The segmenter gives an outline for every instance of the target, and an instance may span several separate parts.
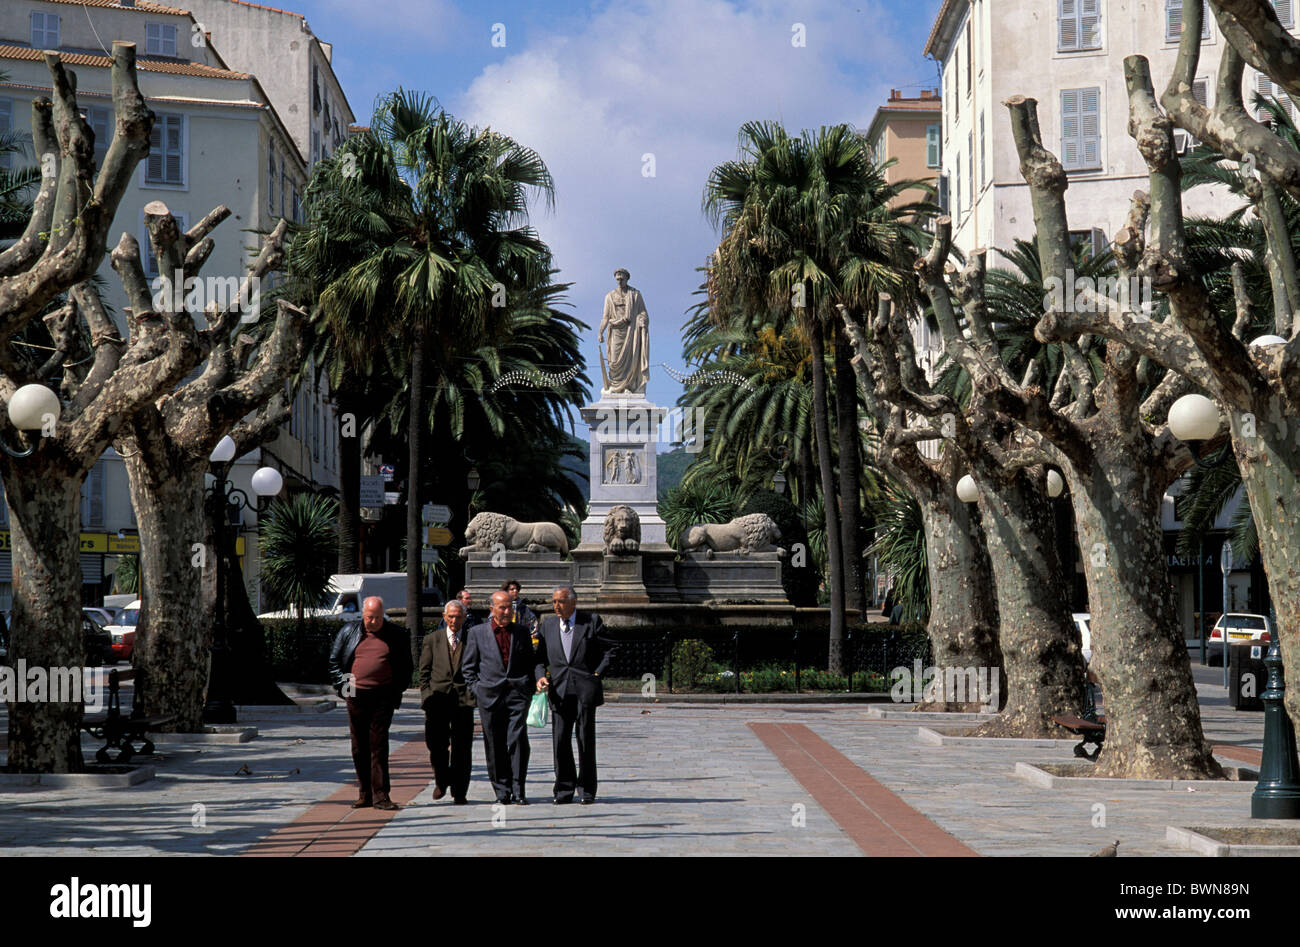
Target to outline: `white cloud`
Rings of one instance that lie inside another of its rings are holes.
[[[600,379],[594,328],[615,267],[626,266],[646,300],[652,324],[650,398],[662,404],[673,404],[681,388],[657,363],[681,367],[680,329],[701,276],[694,271],[716,244],[717,236],[702,215],[700,199],[712,167],[735,157],[738,128],[747,120],[778,119],[793,131],[846,121],[864,128],[890,88],[916,77],[920,50],[902,49],[890,38],[897,34],[877,0],[846,8],[832,0],[799,5],[797,14],[776,5],[738,5],[708,0],[656,0],[596,11],[589,20],[564,33],[529,30],[527,49],[506,48],[503,62],[484,69],[461,97],[443,100],[458,118],[507,133],[543,156],[556,181],[556,213],[534,212],[534,224],[555,252],[562,279],[575,282],[571,297],[578,316],[594,326],[584,344],[592,378]],[[808,46],[798,49],[791,44],[793,23],[804,23]],[[642,155],[654,154],[656,176],[642,176]],[[849,73],[877,80],[865,86]]]

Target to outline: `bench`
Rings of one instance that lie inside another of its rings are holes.
[[[1085,703],[1082,716],[1068,715],[1053,715],[1050,719],[1063,728],[1081,738],[1081,742],[1074,748],[1074,756],[1095,761],[1103,746],[1106,732],[1106,718],[1097,714],[1093,691],[1094,678],[1089,669],[1085,689]],[[1092,744],[1095,748],[1091,754],[1086,749]]]
[[[81,720],[81,728],[94,737],[105,740],[105,745],[96,752],[96,760],[102,764],[127,762],[136,754],[152,754],[156,750],[154,745],[147,735],[148,731],[154,731],[173,720],[173,716],[145,716],[137,709],[128,716],[123,716],[120,709],[119,682],[119,672],[115,669],[110,672],[108,700],[106,712],[85,717]],[[111,758],[109,750],[117,750],[117,755]],[[138,749],[133,744],[142,744]]]

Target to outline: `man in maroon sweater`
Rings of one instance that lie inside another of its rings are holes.
[[[410,682],[413,670],[409,634],[401,627],[386,621],[382,599],[373,595],[363,603],[362,619],[344,625],[336,638],[331,652],[330,667],[336,690],[346,699],[352,743],[352,755],[360,786],[359,797],[352,808],[370,807],[391,811],[399,807],[389,799],[388,734],[394,711],[400,706],[403,693]]]

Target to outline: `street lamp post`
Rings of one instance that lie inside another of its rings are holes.
[[[1174,436],[1187,443],[1197,466],[1208,471],[1223,465],[1231,454],[1230,445],[1225,444],[1212,460],[1201,455],[1200,444],[1213,438],[1217,435],[1222,423],[1222,417],[1217,405],[1210,399],[1200,394],[1188,394],[1177,399],[1170,408],[1168,414],[1168,425]]]
[[[1221,569],[1223,577],[1222,588],[1221,620],[1223,624],[1222,642],[1223,640],[1224,687],[1228,689],[1228,623],[1226,619],[1228,612],[1228,579],[1229,573],[1233,567],[1233,551],[1230,541],[1224,540],[1221,549]]]
[[[251,502],[244,491],[235,487],[228,477],[230,466],[235,458],[236,444],[229,436],[224,436],[212,452],[210,458],[214,482],[205,492],[205,500],[214,519],[217,585],[208,691],[203,717],[205,723],[228,724],[235,723],[236,715],[231,693],[233,678],[226,611],[226,558],[231,509],[242,516],[242,510],[256,506],[257,500]],[[258,498],[277,495],[283,486],[283,478],[275,468],[262,467],[255,472],[252,479],[252,489]]]

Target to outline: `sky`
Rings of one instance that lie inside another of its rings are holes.
[[[561,282],[571,282],[569,311],[590,326],[581,342],[595,399],[601,382],[596,339],[604,295],[615,286],[613,270],[623,266],[645,299],[650,325],[650,401],[667,406],[675,405],[684,375],[681,330],[703,277],[698,271],[720,239],[701,208],[704,188],[712,168],[736,157],[739,126],[750,120],[778,120],[792,131],[845,122],[865,131],[892,87],[913,95],[939,84],[936,64],[921,54],[940,0],[813,0],[797,3],[678,0],[579,4],[436,0],[391,0],[367,5],[351,0],[280,0],[305,17],[316,36],[334,45],[333,65],[360,125],[368,123],[376,98],[400,86],[432,94],[455,118],[502,132],[539,153],[555,181],[555,208],[533,207],[531,223],[552,249]],[[588,434],[577,418],[579,438]]]

